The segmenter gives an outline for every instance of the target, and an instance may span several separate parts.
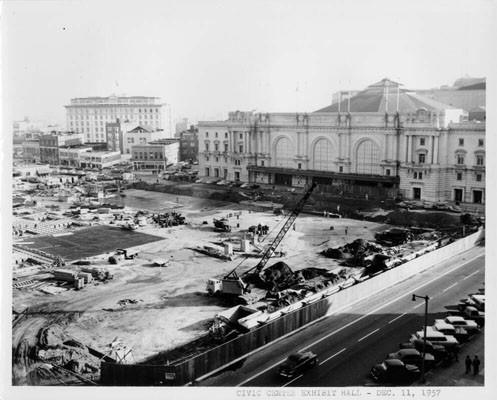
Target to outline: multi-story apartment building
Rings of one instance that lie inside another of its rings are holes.
[[[107,140],[106,129],[106,123],[114,122],[118,119],[121,121],[135,121],[139,124],[150,126],[155,130],[166,129],[166,136],[171,138],[169,117],[171,116],[164,111],[164,105],[159,98],[138,96],[128,97],[108,96],[110,97],[99,97],[77,98],[71,99],[70,105],[66,105],[67,128],[76,132],[83,133],[85,142],[104,142]]]
[[[274,113],[230,112],[227,121],[199,122],[199,176],[224,178],[233,181],[302,187],[315,180],[322,191],[391,198],[398,197],[434,201],[456,201],[462,203],[483,203],[485,199],[484,181],[485,169],[485,123],[460,122],[464,111],[402,89],[396,82],[384,79],[352,97],[312,113]]]
[[[191,124],[190,129],[180,132],[180,144],[179,142],[180,149],[179,160],[182,161],[193,162],[198,161],[198,153],[199,149],[198,144],[198,128]]]
[[[156,173],[163,171],[170,165],[177,164],[178,160],[179,143],[179,139],[165,139],[145,144],[132,146],[132,162],[135,170],[141,170]]]
[[[39,140],[40,154],[40,158],[41,162],[46,163],[53,165],[59,165],[59,147],[64,146],[68,146],[80,144],[83,142],[83,135],[78,133],[70,132],[53,132],[53,133],[41,136]]]

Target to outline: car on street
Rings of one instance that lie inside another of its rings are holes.
[[[453,336],[457,341],[461,343],[467,341],[470,335],[468,333],[463,327],[456,327],[440,319],[436,319],[432,327],[433,329],[442,333],[446,335]]]
[[[477,310],[481,311],[485,311],[485,295],[483,294],[471,294],[459,304],[458,303],[458,308],[461,312],[462,311],[468,306],[472,306],[476,308]]]
[[[380,363],[373,366],[370,371],[371,376],[377,381],[384,383],[404,384],[408,382],[412,382],[420,377],[420,371],[418,367],[414,365],[404,363],[397,359],[388,359]]]
[[[426,340],[430,341],[431,343],[441,345],[445,347],[447,351],[457,351],[460,346],[459,342],[452,336],[447,336],[442,333],[432,329],[428,326],[426,336]],[[411,336],[411,340],[423,340],[425,336],[424,334],[424,330],[420,330]]]
[[[445,347],[440,345],[434,344],[427,340],[426,343],[425,352],[433,355],[437,362],[447,358],[448,353]],[[421,354],[423,351],[424,341],[421,339],[416,339],[406,343],[401,343],[399,346],[400,349],[411,348],[418,350]]]
[[[480,329],[475,321],[467,319],[461,316],[447,316],[443,321],[447,322],[455,327],[461,327],[465,329],[468,333],[468,334],[472,335],[480,332]],[[435,322],[437,321],[436,319]]]
[[[310,351],[305,352],[300,352],[294,353],[288,356],[286,360],[280,365],[278,370],[279,374],[284,377],[291,378],[296,376],[304,371],[309,368],[313,367],[317,364],[318,360],[317,355]]]
[[[423,360],[423,354],[419,351],[415,349],[411,348],[401,349],[396,352],[388,354],[387,359],[397,359],[401,361],[406,364],[414,365],[421,369]],[[431,353],[426,352],[424,357],[425,365],[425,370],[432,368],[435,364],[435,358]]]

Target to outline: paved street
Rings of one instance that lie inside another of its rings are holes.
[[[429,295],[429,325],[437,318],[445,317],[447,306],[455,304],[469,293],[474,292],[483,287],[484,275],[484,266],[483,247],[478,247],[467,252],[461,257],[443,263],[417,276],[413,277],[334,316],[313,325],[292,336],[277,343],[239,363],[230,370],[200,382],[201,385],[218,386],[295,386],[299,387],[316,386],[367,386],[377,384],[369,378],[369,370],[374,363],[381,362],[387,354],[396,350],[401,342],[408,341],[410,334],[422,328],[424,319],[424,301],[412,302],[410,294]],[[287,355],[297,350],[311,350],[319,355],[319,364],[317,368],[289,381],[280,378],[277,374],[277,366]],[[467,353],[483,354],[483,333],[479,339],[461,350],[461,357]],[[442,370],[444,378],[453,379],[449,373],[452,368],[438,368],[430,377],[428,383],[441,384],[438,370]]]

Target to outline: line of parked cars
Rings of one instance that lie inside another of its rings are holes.
[[[479,333],[484,324],[484,308],[485,300],[484,289],[479,293],[471,294],[459,304],[456,311],[449,311],[444,319],[435,319],[434,324],[426,328],[426,342],[424,362],[425,362],[425,372],[442,363],[449,363],[456,358],[461,345]],[[401,343],[398,351],[388,354],[384,361],[375,365],[371,368],[370,373],[374,380],[383,383],[403,384],[420,379],[423,359],[423,349],[425,341],[424,327],[410,336],[409,342]],[[468,311],[477,311],[473,319],[468,315]]]
[[[452,204],[445,202],[433,202],[424,200],[414,201],[407,200],[398,202],[397,206],[401,208],[410,209],[423,209],[443,211],[448,211],[458,213],[462,213],[462,209],[458,205]]]

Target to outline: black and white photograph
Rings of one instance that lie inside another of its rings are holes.
[[[495,399],[497,379],[495,357],[495,225],[492,218],[494,173],[497,48],[497,1],[491,0],[4,0],[0,2],[1,84],[1,292],[0,399],[112,398],[270,400],[299,399],[324,400]],[[488,286],[490,310],[486,324],[485,303]],[[487,136],[487,108],[491,111]]]

